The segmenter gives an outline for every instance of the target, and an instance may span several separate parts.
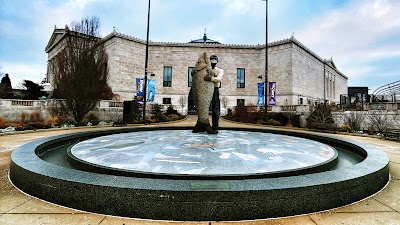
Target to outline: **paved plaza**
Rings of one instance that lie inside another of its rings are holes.
[[[8,176],[11,152],[19,146],[31,141],[42,138],[51,136],[76,132],[100,129],[115,129],[110,127],[106,128],[92,127],[88,128],[60,129],[52,129],[44,131],[30,131],[12,134],[0,134],[0,224],[28,224],[32,225],[41,224],[97,224],[101,225],[116,224],[133,224],[144,225],[167,224],[201,224],[224,225],[233,224],[237,225],[286,224],[326,225],[335,224],[385,224],[400,224],[400,142],[383,140],[365,136],[353,135],[331,134],[345,139],[364,142],[384,151],[389,157],[390,162],[389,164],[391,176],[391,180],[387,187],[379,193],[365,200],[337,209],[316,213],[286,218],[270,219],[234,222],[219,222],[215,221],[203,222],[192,222],[158,221],[124,218],[90,213],[58,206],[27,195],[21,192],[10,183]],[[253,127],[269,129],[287,129],[263,126],[234,123],[222,120],[220,126],[223,127]],[[189,116],[187,119],[179,122],[168,123],[168,126],[194,126],[197,116]],[[146,125],[149,126],[165,126],[162,124],[157,125]],[[193,152],[187,153],[193,158]],[[132,125],[135,126],[145,126],[143,125]]]

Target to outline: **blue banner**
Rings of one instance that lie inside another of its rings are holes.
[[[146,102],[154,102],[155,92],[155,80],[148,80],[147,98]]]
[[[143,101],[144,91],[144,83],[143,78],[136,78],[136,91],[137,101]]]
[[[265,103],[264,102],[265,97],[264,94],[264,82],[259,82],[258,85],[258,97],[257,104],[255,105],[260,106],[264,106]]]
[[[136,101],[141,102],[143,101],[144,93],[144,82],[143,78],[136,78]],[[147,80],[147,89],[146,102],[154,102],[155,92],[156,85],[155,84],[155,80]]]

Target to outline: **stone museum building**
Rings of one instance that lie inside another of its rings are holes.
[[[226,99],[226,108],[231,108],[240,103],[247,105],[257,103],[258,97],[258,88],[257,83],[264,82],[266,44],[252,45],[225,44],[209,39],[205,33],[203,38],[185,43],[161,42],[149,42],[148,73],[148,79],[155,81],[155,92],[154,102],[160,104],[171,104],[177,109],[182,110],[180,100],[184,99],[187,103],[184,107],[184,111],[193,106],[188,95],[191,87],[191,71],[201,53],[206,52],[210,55],[215,54],[219,59],[218,66],[224,70],[220,93],[221,99]],[[347,93],[347,78],[335,65],[333,61],[324,59],[293,37],[268,44],[268,82],[276,82],[276,105],[312,105],[325,102],[331,104],[339,104],[340,96]],[[122,101],[133,100],[136,94],[136,78],[144,78],[145,70],[145,57],[146,41],[119,33],[114,31],[103,38],[109,58],[108,64],[109,70],[109,84],[113,92],[117,94],[116,101]],[[45,50],[48,55],[49,63],[62,47],[66,29],[55,28]],[[49,65],[47,75],[48,82],[52,80],[52,72]],[[221,106],[223,113],[225,108]]]

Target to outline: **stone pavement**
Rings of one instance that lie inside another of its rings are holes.
[[[234,222],[219,222],[215,221],[203,222],[185,222],[145,220],[117,217],[90,213],[67,208],[49,203],[27,195],[21,192],[10,183],[8,176],[11,152],[16,148],[21,145],[39,138],[75,132],[99,129],[112,129],[114,128],[94,127],[89,128],[55,129],[40,131],[34,131],[11,134],[0,134],[0,224],[3,225],[13,224],[18,225],[57,224],[65,224],[118,225],[127,224],[148,225],[173,225],[177,224],[192,225],[196,224],[213,225],[290,225],[294,224],[305,225],[332,225],[336,224],[353,225],[363,225],[367,224],[372,225],[378,224],[387,225],[400,225],[400,142],[383,140],[359,135],[355,136],[338,134],[331,134],[347,139],[359,141],[370,144],[382,150],[389,156],[390,164],[391,181],[385,189],[379,193],[365,200],[344,207],[323,212],[285,218],[259,220]],[[265,127],[265,129],[286,129],[236,123],[221,120],[220,127],[252,127],[257,126],[257,128]],[[169,126],[193,126],[197,118],[196,116],[189,116],[187,120],[166,124]],[[158,125],[146,125],[149,126],[167,126],[164,124]]]

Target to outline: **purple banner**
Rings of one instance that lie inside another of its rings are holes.
[[[268,82],[268,105],[276,105],[276,82]]]

